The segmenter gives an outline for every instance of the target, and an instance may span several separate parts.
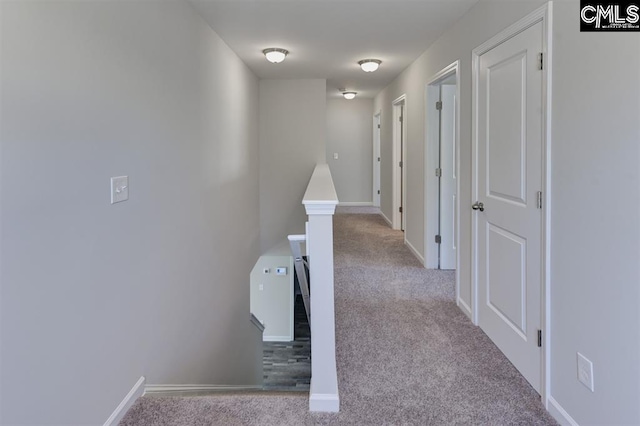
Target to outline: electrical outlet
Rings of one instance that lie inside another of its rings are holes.
[[[339,155],[338,153],[334,153],[333,156],[334,160],[338,160],[339,156]]]
[[[264,290],[264,286],[263,284],[259,284],[259,290],[262,291]]]
[[[592,362],[578,352],[577,355],[577,370],[578,380],[589,389],[594,393],[594,387],[593,366]]]

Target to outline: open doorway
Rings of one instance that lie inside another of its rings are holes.
[[[427,85],[426,102],[426,128],[425,189],[425,264],[425,268],[456,270],[458,265],[459,195],[459,181],[458,177],[459,163],[459,107],[458,62],[455,62],[434,76]],[[460,282],[456,273],[456,291]]]
[[[405,168],[406,126],[406,95],[402,95],[393,102],[393,154],[394,158],[393,165],[393,228],[405,231],[405,213],[406,199],[405,195],[406,191],[405,183],[406,181]]]

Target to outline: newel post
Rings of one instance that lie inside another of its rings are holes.
[[[339,401],[335,349],[334,271],[333,246],[333,217],[338,201],[328,165],[316,166],[303,200],[308,218],[307,252],[309,256],[311,317],[311,327],[312,371],[309,406],[311,411],[334,412],[339,411]]]

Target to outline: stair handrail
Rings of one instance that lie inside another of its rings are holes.
[[[310,299],[309,285],[305,268],[309,267],[302,254],[301,248],[301,244],[307,240],[306,235],[289,235],[288,238],[293,256],[295,269],[298,280],[309,325],[311,325]]]

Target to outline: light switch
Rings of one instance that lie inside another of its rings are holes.
[[[111,177],[111,203],[112,204],[128,200],[129,191],[128,176],[121,176],[117,177]]]
[[[338,160],[339,156],[338,153],[334,153],[333,156],[334,160]]]
[[[276,270],[276,275],[283,276],[283,275],[287,275],[287,267],[277,267]]]

